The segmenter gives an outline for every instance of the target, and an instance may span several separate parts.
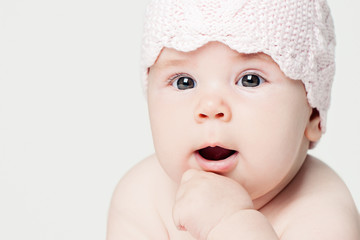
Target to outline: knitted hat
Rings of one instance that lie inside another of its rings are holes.
[[[155,62],[161,50],[165,47],[184,52],[193,51],[211,41],[218,41],[241,53],[253,53],[262,52],[272,57],[286,76],[295,80],[301,80],[306,87],[308,101],[311,107],[315,108],[320,112],[322,132],[325,131],[327,111],[329,107],[332,83],[335,70],[334,56],[335,52],[335,38],[333,22],[326,0],[151,0],[147,9],[144,30],[142,53],[142,65],[144,76],[144,83],[145,89],[147,82],[147,71]]]

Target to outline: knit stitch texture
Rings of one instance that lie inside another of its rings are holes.
[[[218,41],[241,53],[254,53],[261,52],[270,55],[287,77],[296,80],[300,80],[304,83],[307,94],[308,101],[311,107],[318,109],[321,119],[321,130],[325,132],[326,122],[326,117],[330,102],[331,88],[335,71],[335,38],[333,21],[326,0],[152,0],[148,6],[145,20],[142,51],[142,68],[145,89],[147,84],[147,69],[153,65],[161,51],[164,47],[171,48],[184,52],[193,51],[211,41]]]

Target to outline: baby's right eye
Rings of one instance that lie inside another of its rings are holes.
[[[175,76],[173,80],[172,81],[172,86],[180,90],[186,90],[194,88],[196,85],[196,81],[190,77],[186,76],[179,75],[181,76]]]

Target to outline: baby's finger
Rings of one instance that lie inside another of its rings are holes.
[[[198,171],[193,169],[190,169],[185,172],[182,177],[181,182],[176,194],[176,201],[177,201],[182,198],[185,193],[187,189],[188,182],[196,175]]]
[[[185,227],[183,223],[182,225],[181,216],[182,210],[180,209],[183,209],[179,206],[182,205],[178,203],[174,203],[176,204],[174,205],[172,214],[173,216],[173,221],[178,230],[182,231],[186,231],[186,227]]]

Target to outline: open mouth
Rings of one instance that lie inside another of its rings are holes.
[[[208,147],[198,150],[198,153],[205,159],[214,161],[218,161],[223,160],[227,158],[236,153],[236,151],[228,149],[227,149],[217,146],[213,147]]]

